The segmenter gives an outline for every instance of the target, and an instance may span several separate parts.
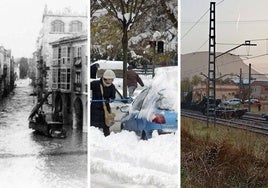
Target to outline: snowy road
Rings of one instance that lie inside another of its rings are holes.
[[[102,132],[96,128],[90,126],[90,170],[91,174],[90,179],[91,181],[90,186],[93,188],[99,188],[103,187],[108,188],[126,188],[131,187],[139,188],[146,187],[153,188],[157,187],[172,188],[178,187],[178,165],[179,161],[178,150],[178,135],[170,134],[158,136],[153,134],[153,138],[147,141],[139,140],[134,132],[123,131],[119,133],[112,133],[109,137],[104,137]]]

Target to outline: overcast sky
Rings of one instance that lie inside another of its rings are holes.
[[[256,1],[252,0],[217,0],[216,3],[216,52],[225,52],[245,42],[245,40],[252,40],[250,42],[258,45],[255,47],[241,47],[234,51],[231,52],[244,58],[248,58],[245,63],[251,63],[253,68],[260,70],[267,75],[268,71],[268,47],[268,16],[267,12],[268,2],[267,0],[260,0]],[[181,52],[182,54],[199,51],[208,51],[208,42],[209,20],[209,14],[210,0],[181,0],[181,30]],[[256,56],[262,56],[257,58]],[[198,24],[196,23],[200,20]]]
[[[32,57],[32,53],[36,50],[35,47],[35,43],[42,26],[42,17],[45,5],[46,3],[49,10],[58,10],[60,11],[64,9],[64,7],[71,7],[72,10],[78,12],[85,12],[87,7],[87,0],[1,0],[0,3],[0,41],[0,45],[3,45],[5,49],[11,49],[12,56],[15,58],[22,57]]]

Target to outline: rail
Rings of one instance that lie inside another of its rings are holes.
[[[241,118],[234,118],[230,119],[216,118],[216,124],[218,124],[230,127],[235,128],[241,129],[268,136],[268,121],[267,121],[263,118],[260,117],[262,116],[257,116],[253,114],[249,114],[247,113]],[[195,119],[206,122],[207,121],[207,117],[201,113],[197,111],[188,110],[182,109],[181,112],[181,116],[183,117],[187,117],[193,119]]]

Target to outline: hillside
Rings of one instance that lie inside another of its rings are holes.
[[[183,54],[181,56],[181,77],[182,79],[187,77],[191,78],[195,75],[201,76],[199,72],[202,72],[207,75],[208,69],[208,52],[197,52],[193,53]],[[216,77],[218,77],[225,74],[229,74],[231,73],[239,75],[240,73],[240,68],[242,68],[242,77],[244,78],[248,78],[249,70],[249,66],[244,63],[243,62],[243,61],[239,56],[228,53],[216,59]],[[265,78],[265,76],[261,75],[253,75],[256,74],[261,74],[252,68],[251,73],[252,73],[252,77],[257,78]],[[222,53],[217,53],[216,56],[217,56]]]

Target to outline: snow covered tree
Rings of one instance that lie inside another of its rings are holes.
[[[127,74],[126,76],[128,59],[127,53],[128,45],[128,33],[131,28],[131,26],[144,14],[142,14],[144,10],[146,0],[99,0],[100,3],[102,7],[106,9],[110,15],[117,19],[119,24],[122,31],[122,38],[123,60],[123,96],[127,98]]]
[[[151,1],[153,8],[146,12],[146,16],[136,23],[135,28],[132,33],[129,42],[129,46],[137,55],[141,55],[147,59],[151,59],[153,55],[152,50],[149,45],[149,41],[164,41],[165,53],[161,53],[156,55],[155,59],[158,65],[162,62],[167,61],[171,62],[177,54],[178,35],[177,26],[177,14],[178,10],[177,1],[173,0],[169,0],[163,1],[159,0]],[[170,63],[174,65],[177,63],[176,62]]]
[[[164,1],[160,0],[149,0],[145,1],[137,0],[115,0],[117,1],[100,0],[98,5],[94,4],[94,9],[91,8],[91,55],[95,56],[99,53],[102,57],[106,57],[109,59],[122,60],[119,55],[123,52],[123,60],[125,64],[124,70],[126,70],[126,63],[150,64],[153,56],[152,49],[149,44],[149,41],[153,40],[158,41],[163,41],[165,45],[165,53],[157,54],[156,64],[161,64],[161,62],[173,62],[168,64],[176,65],[175,64],[177,52],[177,16],[178,8],[176,0],[168,0]],[[131,59],[126,57],[131,53]],[[126,94],[126,85],[125,87],[125,96]]]
[[[91,57],[93,61],[96,58],[101,57],[101,59],[114,60],[120,60],[115,58],[118,54],[122,48],[122,44],[121,40],[122,32],[115,19],[111,19],[110,15],[107,14],[100,17],[98,17],[94,18],[91,22],[91,26],[90,30],[91,36]]]

